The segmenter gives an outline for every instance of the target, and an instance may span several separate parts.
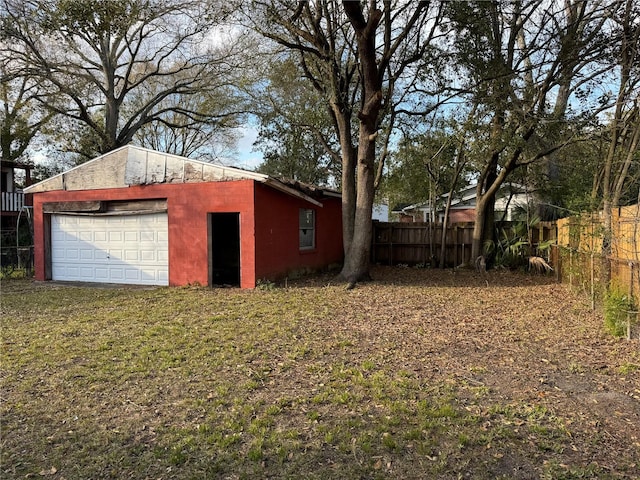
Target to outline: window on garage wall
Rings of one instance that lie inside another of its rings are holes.
[[[301,250],[315,249],[315,211],[312,209],[299,209],[299,244]]]

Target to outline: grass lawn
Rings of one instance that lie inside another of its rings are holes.
[[[640,343],[608,337],[599,314],[591,312],[587,301],[548,277],[496,272],[481,276],[474,273],[376,267],[373,282],[348,290],[323,276],[256,291],[199,288],[113,288],[66,286],[22,280],[4,280],[1,285],[2,349],[0,354],[1,478],[99,479],[382,478],[404,479],[457,478],[638,478],[640,474]]]

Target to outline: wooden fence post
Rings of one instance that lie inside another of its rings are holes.
[[[572,288],[573,285],[573,253],[570,247],[569,252],[569,283]]]
[[[458,264],[457,265],[458,251],[458,225],[456,224],[454,228],[454,246],[453,259],[453,263],[454,269]]]
[[[393,225],[390,226],[389,239],[389,265],[393,265],[393,259],[392,261],[393,253]]]
[[[592,311],[595,311],[595,295],[594,274],[594,256],[593,252],[591,252],[590,261],[590,267],[591,273],[590,271],[591,293],[591,307]]]
[[[633,261],[628,261],[628,265],[630,269],[629,290],[629,298],[633,300],[634,298],[634,267],[635,265]]]

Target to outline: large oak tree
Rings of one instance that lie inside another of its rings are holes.
[[[196,0],[2,0],[2,49],[22,70],[22,76],[36,78],[45,91],[40,91],[36,99],[50,111],[70,119],[82,136],[78,153],[89,157],[128,144],[142,127],[159,122],[169,126],[193,125],[210,121],[212,111],[202,111],[200,103],[175,101],[194,95],[213,95],[226,84],[222,78],[227,70],[234,68],[231,52],[216,44],[210,33],[212,25],[217,23],[215,3]]]
[[[3,56],[0,60],[0,152],[2,160],[17,161],[27,161],[30,149],[33,145],[35,139],[52,118],[52,113],[42,107],[36,99],[41,91],[39,83],[33,77],[16,75],[12,70],[12,63],[10,59]]]
[[[416,81],[417,64],[425,61],[434,37],[438,32],[442,2],[379,2],[375,0],[360,2],[325,0],[296,2],[254,0],[247,5],[252,17],[244,19],[263,35],[295,55],[301,72],[321,95],[330,114],[339,143],[342,167],[343,235],[345,260],[341,274],[350,284],[368,278],[371,240],[371,217],[376,185],[382,169],[394,120],[404,95]]]
[[[577,125],[580,118],[594,117],[601,104],[589,101],[593,96],[589,89],[604,69],[598,70],[597,60],[605,53],[606,41],[602,29],[611,10],[606,2],[595,0],[552,2],[541,0],[516,1],[510,2],[450,2],[447,12],[454,29],[452,61],[457,78],[447,86],[475,110],[476,136],[472,140],[478,147],[475,163],[478,174],[476,214],[472,248],[472,259],[482,255],[485,242],[492,239],[493,231],[495,194],[514,171],[547,158],[567,143],[576,132],[568,127],[567,118],[573,120],[572,125]],[[582,104],[576,101],[577,94],[581,94]]]

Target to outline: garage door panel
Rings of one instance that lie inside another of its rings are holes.
[[[107,268],[103,267],[96,267],[94,270],[94,274],[97,281],[107,282],[109,279],[109,272]]]
[[[79,254],[79,249],[70,247],[65,250],[65,259],[73,261],[79,259],[80,255]]]
[[[96,249],[92,251],[93,256],[93,260],[96,261],[103,262],[108,260],[108,252],[104,250],[100,250]]]
[[[146,250],[140,250],[139,255],[140,253],[140,261],[146,263],[154,263],[158,261],[159,261],[163,260],[159,258],[158,259],[157,252],[154,251],[149,249],[144,249]]]
[[[138,251],[132,250],[127,250],[124,255],[125,259],[125,261],[130,262],[138,262],[139,258]]]
[[[128,231],[124,233],[124,241],[127,242],[139,242],[138,233],[139,232],[133,231]]]
[[[168,285],[168,222],[166,213],[124,216],[86,216],[78,217],[55,214],[52,218],[52,276],[54,280],[87,281],[117,283]]]
[[[109,270],[109,278],[112,283],[124,283],[125,277],[124,273],[124,269],[121,267],[111,267]]]
[[[79,241],[77,234],[74,234],[65,232],[64,239],[64,241],[71,243],[78,243]]]
[[[154,231],[150,231],[146,230],[147,231],[141,231],[140,234],[140,241],[143,242],[152,242],[150,243],[156,242],[157,238],[156,234]]]
[[[142,276],[140,271],[139,270],[129,269],[125,269],[124,271],[125,277],[127,280],[132,281],[136,281],[140,280]]]
[[[108,259],[114,263],[114,267],[117,262],[118,262],[122,261],[124,255],[122,250],[116,249],[109,249],[108,254]]]

